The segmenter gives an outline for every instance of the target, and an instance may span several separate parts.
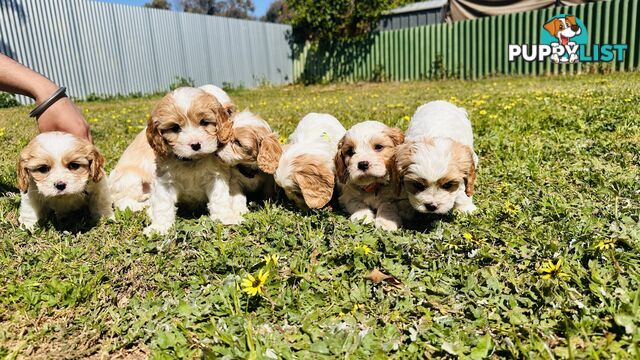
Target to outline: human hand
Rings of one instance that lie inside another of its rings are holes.
[[[40,132],[57,131],[66,132],[88,140],[92,143],[92,140],[88,125],[81,112],[73,103],[69,98],[65,97],[59,100],[52,105],[42,114],[38,118],[38,127]]]

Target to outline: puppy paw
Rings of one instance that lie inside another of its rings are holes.
[[[211,216],[212,220],[217,221],[215,220],[219,221],[224,225],[235,225],[240,224],[244,220],[241,214],[211,214]]]
[[[148,226],[143,230],[143,234],[148,237],[152,236],[154,234],[162,235],[166,235],[171,227],[171,224],[167,225],[163,224],[153,224],[149,226]]]
[[[355,212],[350,216],[350,220],[353,222],[362,222],[366,224],[373,223],[375,220],[375,216],[373,212],[369,209],[365,209],[363,210],[359,210]]]
[[[27,231],[31,233],[32,232],[36,229],[37,225],[37,220],[36,222],[28,221],[24,221],[21,219],[19,219],[20,227],[22,229]]]
[[[460,205],[456,206],[456,210],[460,211],[460,212],[468,214],[472,213],[477,210],[477,207],[472,203],[467,203],[469,204]]]
[[[400,225],[395,221],[379,217],[375,219],[375,226],[384,230],[389,231],[397,231]]]
[[[122,211],[124,211],[128,208],[133,212],[143,211],[142,210],[149,204],[145,201],[146,202],[141,202],[131,199],[126,199],[118,202],[114,204],[116,208]]]

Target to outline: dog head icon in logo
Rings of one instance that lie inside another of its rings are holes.
[[[580,61],[577,50],[579,46],[587,43],[588,39],[587,31],[582,21],[574,16],[565,14],[560,14],[550,19],[544,24],[541,36],[541,43],[551,45],[552,51],[551,60],[556,63],[574,63]]]

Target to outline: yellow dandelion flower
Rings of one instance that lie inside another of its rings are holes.
[[[486,115],[487,113],[487,111],[485,110],[480,110],[479,114],[482,115]]]
[[[512,105],[507,105],[503,106],[504,111],[505,110],[508,110],[512,109]]]
[[[519,213],[519,207],[516,205],[515,205],[508,201],[507,200],[504,204],[504,210],[508,213],[512,215]]]
[[[600,240],[594,247],[595,249],[603,251],[606,250],[615,248],[616,239],[608,239],[604,240]]]
[[[626,102],[630,102],[633,100],[630,98],[625,98],[624,101]]]
[[[498,115],[496,114],[493,114],[489,115],[489,118],[492,119],[497,119],[498,117]]]
[[[473,237],[471,233],[467,232],[463,234],[464,239],[468,240],[469,241],[473,240]]]
[[[287,138],[285,136],[281,135],[279,138],[279,143],[283,145],[287,143]]]
[[[370,255],[372,252],[372,250],[368,245],[364,244],[359,244],[355,246],[356,251],[362,252],[365,255]]]
[[[279,255],[275,254],[271,254],[271,255],[268,254],[264,256],[263,259],[267,265],[270,263],[274,265],[272,266],[276,266],[278,262],[279,258]]]
[[[562,271],[563,261],[561,257],[555,264],[550,260],[545,261],[537,270],[540,275],[542,279],[550,279],[554,278],[563,279],[570,277],[568,276],[570,275]]]
[[[404,116],[403,116],[402,120],[405,121],[410,121],[411,117],[410,119],[410,116],[406,115]]]
[[[263,286],[264,286],[269,275],[269,271],[264,271],[264,269],[261,269],[256,277],[249,274],[242,280],[241,284],[242,290],[250,296],[254,296],[258,294],[262,294],[263,290]]]

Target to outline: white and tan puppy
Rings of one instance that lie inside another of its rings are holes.
[[[227,112],[214,96],[198,88],[183,87],[170,92],[155,107],[148,122],[146,133],[148,142],[155,153],[156,167],[150,196],[148,213],[152,224],[145,229],[145,234],[157,233],[164,234],[169,230],[175,221],[177,203],[192,205],[206,202],[211,218],[226,224],[235,224],[242,221],[242,215],[247,209],[233,207],[232,194],[241,191],[230,186],[230,169],[213,154],[231,139],[232,125]]]
[[[155,162],[155,153],[147,141],[146,128],[137,135],[133,141],[124,152],[109,176],[110,191],[116,208],[122,210],[129,208],[133,211],[139,211],[148,205],[148,200],[150,196],[156,167]],[[236,108],[227,93],[219,87],[212,85],[205,85],[199,88],[216,97],[229,115],[233,114]]]
[[[338,151],[335,158],[336,170],[339,181],[344,184],[339,200],[340,204],[351,216],[351,221],[363,221],[367,223],[374,223],[378,227],[392,231],[401,226],[403,216],[408,218],[406,214],[407,206],[402,205],[403,199],[396,195],[394,182],[394,158],[397,146],[403,142],[404,136],[401,130],[397,128],[391,128],[382,123],[375,121],[365,121],[350,128],[338,145]]]
[[[113,217],[112,204],[108,189],[107,180],[104,176],[104,159],[96,147],[88,141],[67,133],[59,132],[47,132],[36,136],[20,153],[17,169],[19,188],[22,194],[19,216],[19,223],[27,229],[33,229],[39,221],[52,212],[59,218],[63,217],[67,214],[86,207],[93,219],[97,220],[103,217]]]
[[[232,167],[232,182],[237,182],[245,195],[252,195],[259,199],[268,199],[273,195],[275,187],[273,177],[278,165],[282,150],[277,134],[272,131],[268,123],[247,109],[232,116],[233,130],[231,140],[216,153],[224,163]]]
[[[472,200],[478,160],[473,148],[473,136],[472,127],[465,110],[445,101],[433,101],[419,107],[412,118],[407,131],[405,143],[398,148],[396,158],[398,174],[412,208],[422,213],[445,214],[454,208],[464,212],[473,212],[476,208]]]
[[[328,114],[310,113],[303,118],[289,138],[289,143],[285,146],[274,176],[277,185],[284,189],[285,195],[299,207],[303,209],[312,208],[316,209],[324,207],[332,199],[335,183],[335,169],[333,160],[337,149],[337,144],[344,134],[346,130],[336,118]]]

